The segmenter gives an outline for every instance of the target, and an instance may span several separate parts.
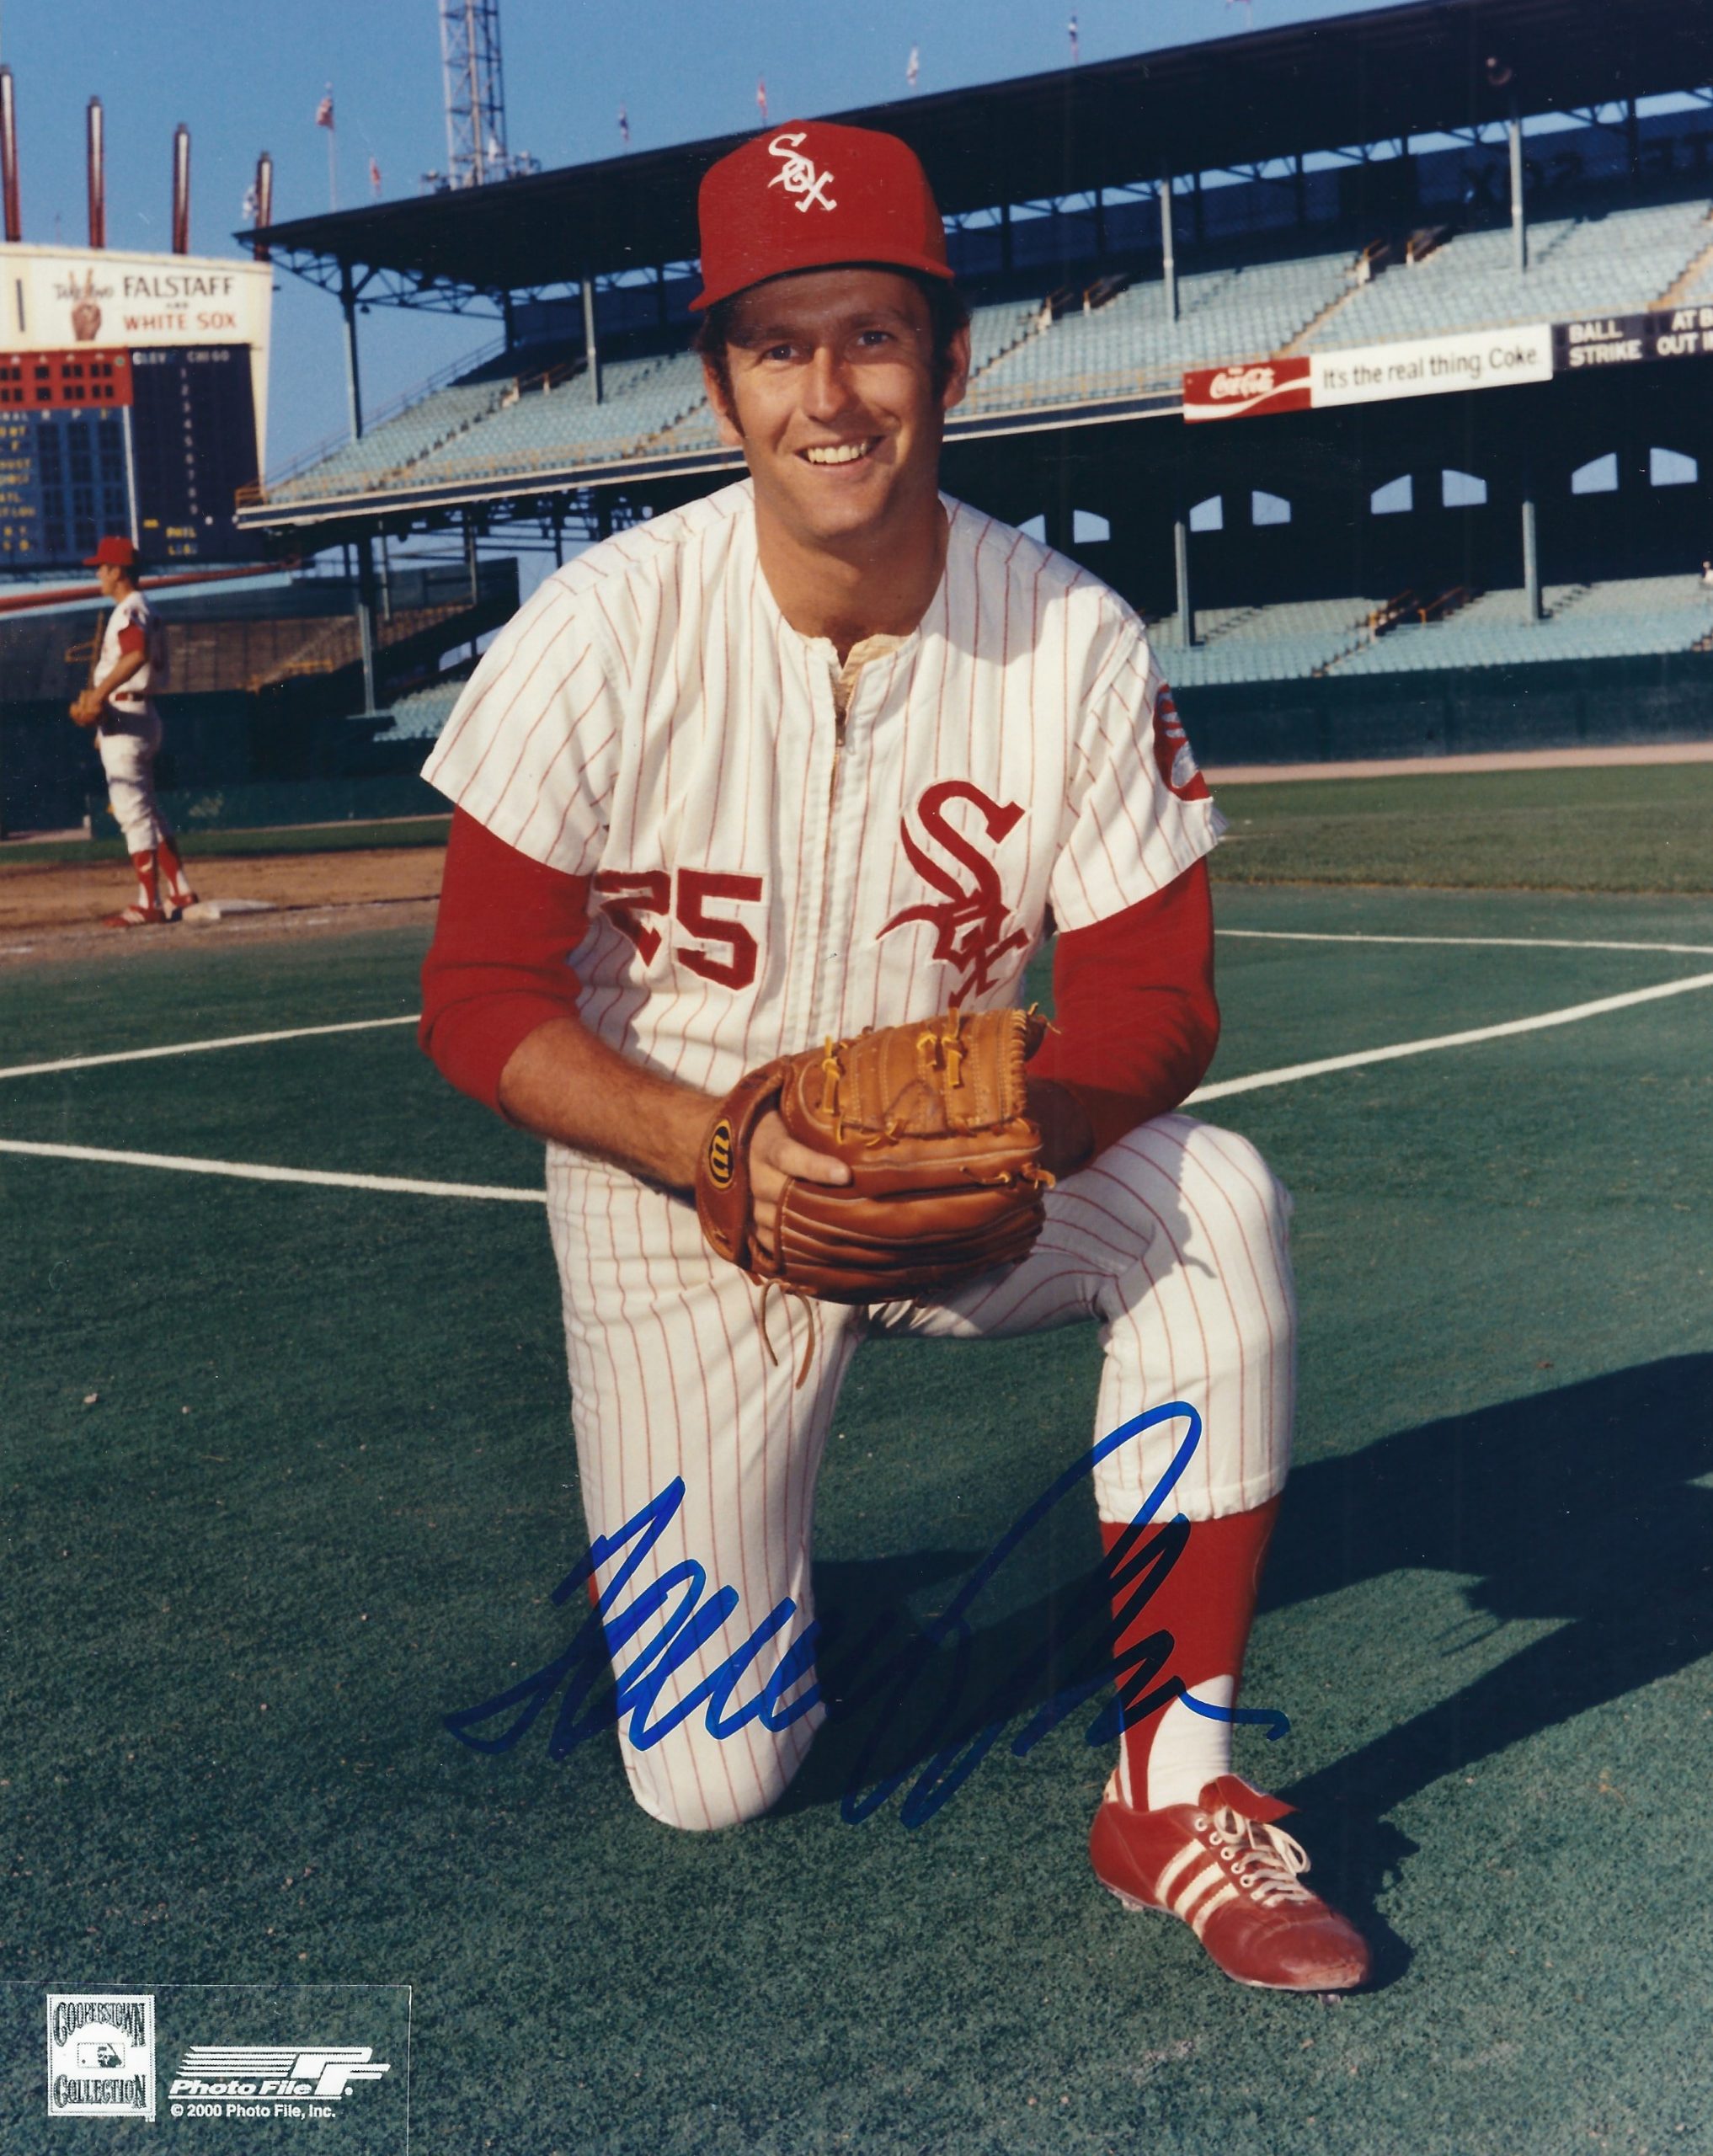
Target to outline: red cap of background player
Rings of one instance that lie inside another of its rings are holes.
[[[83,566],[110,565],[125,568],[135,568],[139,558],[136,548],[130,537],[116,535],[107,535],[101,539],[94,554],[83,559]]]
[[[793,121],[734,151],[711,168],[702,181],[698,205],[703,290],[690,305],[704,310],[757,282],[798,271],[856,263],[884,264],[950,280],[942,221],[920,161],[905,141],[884,133],[824,122]]]

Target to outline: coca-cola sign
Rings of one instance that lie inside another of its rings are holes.
[[[1183,376],[1183,415],[1187,420],[1212,419],[1307,408],[1310,403],[1310,359],[1294,356],[1187,371]]]

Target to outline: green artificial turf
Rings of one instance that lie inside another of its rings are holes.
[[[1713,1706],[1708,1556],[1713,1485],[1713,1126],[1707,995],[1700,990],[1580,1023],[1232,1096],[1206,1112],[1256,1139],[1293,1192],[1302,1321],[1299,1454],[1256,1629],[1246,1697],[1290,1716],[1287,1738],[1240,1734],[1240,1768],[1301,1798],[1313,1875],[1375,1938],[1379,1986],[1340,2004],[1238,1990],[1213,1973],[1182,1926],[1127,1913],[1092,1884],[1082,1845],[1110,1754],[1083,1742],[1092,1705],[1021,1759],[1001,1744],[937,1817],[909,1828],[898,1796],[854,1826],[838,1805],[858,1731],[830,1728],[777,1813],[724,1835],[675,1835],[633,1806],[608,1735],[552,1758],[543,1720],[513,1752],[480,1756],[440,1723],[554,1658],[578,1618],[549,1600],[582,1541],[556,1285],[540,1208],[252,1183],[0,1153],[0,1514],[8,1645],[0,1685],[0,1825],[12,1876],[0,1916],[0,2150],[238,2150],[281,2145],[194,2121],[46,2123],[41,2089],[41,1993],[83,1984],[280,1986],[410,1984],[411,2150],[440,2156],[1011,2155],[1548,2156],[1581,2148],[1708,2152],[1700,1771]],[[1713,969],[1707,954],[1547,949],[1540,938],[1713,947],[1713,905],[1690,899],[1241,889],[1220,894],[1218,972],[1227,1024],[1210,1082],[1554,1010]],[[842,1396],[816,1508],[821,1606],[925,1620],[1091,1435],[1099,1345],[1086,1327],[998,1345],[865,1347]],[[0,1082],[0,1136],[528,1187],[536,1149],[440,1084],[404,1026]],[[138,969],[117,952],[0,972],[5,1063],[411,1012],[424,931],[392,929],[307,947],[186,945]],[[1089,1508],[1066,1502],[995,1580],[973,1612],[981,1668],[1020,1652],[1096,1554]],[[352,2100],[327,2133],[366,2156],[401,2147]],[[331,2041],[362,2041],[357,1994],[313,1994]],[[1298,933],[1447,942],[1295,942]]]
[[[1713,892],[1713,764],[1684,764],[1296,781],[1218,787],[1217,798],[1231,828],[1210,864],[1216,878],[1229,883],[1347,883],[1601,892]]]

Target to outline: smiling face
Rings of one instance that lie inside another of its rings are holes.
[[[939,382],[928,301],[911,278],[884,269],[839,268],[782,277],[740,295],[726,350],[726,376],[705,360],[708,391],[724,441],[743,448],[755,484],[757,519],[764,534],[801,549],[870,559],[937,528],[938,460],[944,413],[961,399],[969,368],[968,331],[956,333],[943,382]]]

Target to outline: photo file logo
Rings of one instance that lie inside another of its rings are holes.
[[[170,2092],[175,2097],[205,2095],[240,2097],[302,2098],[320,2100],[343,2098],[355,2082],[379,2080],[391,2071],[390,2063],[374,2062],[372,2047],[318,2047],[210,2046],[191,2047],[183,2053]]]

